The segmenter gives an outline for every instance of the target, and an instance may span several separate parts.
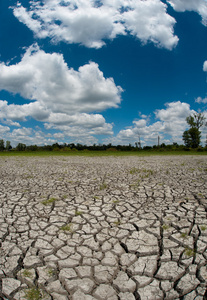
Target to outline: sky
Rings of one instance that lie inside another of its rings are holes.
[[[127,145],[129,143],[133,145],[140,139],[142,146],[157,144],[159,135],[160,143],[170,144],[174,143],[183,144],[182,133],[189,128],[185,118],[196,112],[203,112],[207,118],[207,0],[64,0],[6,0],[0,0],[0,139],[9,140],[12,146],[22,143],[29,145],[44,145],[57,143],[61,144],[66,143]],[[203,146],[206,140],[207,127],[201,128]]]

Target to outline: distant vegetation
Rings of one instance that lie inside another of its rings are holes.
[[[106,145],[105,144],[101,145],[97,145],[95,144],[91,146],[84,145],[77,143],[79,144],[70,143],[72,144],[60,144],[56,143],[52,145],[48,145],[42,146],[32,145],[28,146],[24,144],[20,143],[13,149],[7,140],[6,145],[10,147],[5,147],[4,144],[5,144],[3,140],[0,140],[0,151],[6,153],[11,152],[9,153],[22,152],[43,152],[73,154],[77,153],[98,152],[108,152],[112,153],[123,152],[141,153],[146,152],[150,153],[151,152],[159,152],[157,153],[166,152],[178,152],[182,151],[187,152],[207,152],[207,145],[204,147],[199,146],[196,148],[189,147],[184,145],[179,145],[175,143],[168,145],[164,144],[151,146],[138,147],[136,142],[134,147],[132,144],[126,145],[114,145],[110,144]]]

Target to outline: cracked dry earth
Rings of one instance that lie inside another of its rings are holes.
[[[207,253],[207,156],[94,157],[69,157],[52,156],[50,157],[0,157],[0,286],[0,299],[21,299],[36,300],[40,299],[73,300],[129,300],[140,299],[144,300],[169,299],[207,299],[207,269],[206,265]]]

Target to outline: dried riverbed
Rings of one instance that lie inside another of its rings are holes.
[[[162,156],[140,157],[88,157],[52,156],[50,157],[0,157],[0,299],[16,299],[93,300],[129,300],[182,299],[195,300],[207,299],[207,263],[207,156]]]

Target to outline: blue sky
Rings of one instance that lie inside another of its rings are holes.
[[[0,139],[10,140],[13,146],[20,142],[40,145],[57,143],[108,144],[134,144],[140,135],[142,146],[156,144],[158,135],[161,142],[168,144],[173,142],[182,143],[182,132],[187,129],[186,117],[196,111],[202,111],[207,117],[207,0],[105,0],[101,1],[89,0],[78,0],[64,1],[56,0],[28,1],[0,0]],[[205,142],[207,132],[206,128],[202,128],[202,140]]]

